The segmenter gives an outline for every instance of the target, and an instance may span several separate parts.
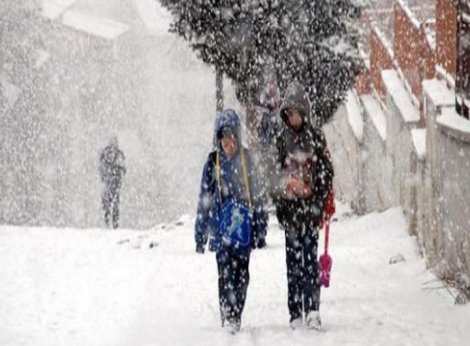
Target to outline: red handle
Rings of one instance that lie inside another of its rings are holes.
[[[324,253],[326,254],[328,253],[329,235],[329,221],[328,219],[325,223],[325,236],[324,249]]]

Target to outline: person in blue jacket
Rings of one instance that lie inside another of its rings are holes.
[[[205,246],[209,239],[209,250],[215,252],[218,269],[219,304],[220,308],[222,327],[226,327],[232,334],[239,331],[241,324],[241,317],[245,302],[250,277],[249,272],[249,262],[251,249],[255,247],[258,234],[265,234],[267,219],[257,181],[254,167],[249,151],[242,146],[240,121],[236,112],[230,108],[220,113],[216,120],[214,138],[214,150],[209,154],[203,170],[195,227],[196,253],[204,253]],[[243,206],[250,211],[249,225],[247,234],[250,243],[241,245],[227,240],[221,231],[224,220],[224,207],[232,203]]]

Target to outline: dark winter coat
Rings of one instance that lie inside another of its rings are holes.
[[[259,119],[257,130],[258,139],[263,155],[267,154],[271,149],[275,147],[275,139],[278,134],[280,125],[279,122],[279,109],[281,102],[279,91],[279,89],[276,84],[269,83],[262,92],[260,98],[260,107],[257,108],[257,115]]]
[[[258,107],[257,111],[259,118],[259,123],[257,127],[257,131],[258,141],[263,155],[269,154],[271,150],[275,148],[275,142],[279,132],[280,124],[278,120],[279,119],[279,115],[276,109],[271,110],[267,108],[263,107]]]
[[[115,145],[112,144],[105,147],[102,152],[100,156],[100,175],[101,179],[107,187],[114,187],[112,188],[120,187],[122,182],[122,176],[126,173],[126,169],[124,163],[125,158],[123,152]]]
[[[210,238],[209,249],[213,251],[219,251],[223,245],[218,232],[222,204],[230,200],[248,206],[248,201],[241,162],[240,150],[244,150],[250,187],[252,203],[253,219],[251,241],[255,242],[258,234],[265,233],[267,221],[253,163],[249,151],[241,146],[240,136],[241,132],[239,116],[232,110],[225,110],[218,117],[215,125],[214,142],[215,150],[209,154],[203,169],[195,229],[195,239],[197,246],[204,246]],[[225,155],[221,147],[219,136],[220,132],[224,127],[230,127],[237,135],[239,148],[235,156],[230,159]],[[218,152],[220,156],[220,172],[222,188],[219,192],[216,169],[216,156]]]
[[[307,94],[299,83],[293,83],[287,88],[281,108],[280,115],[284,123],[283,129],[277,139],[278,159],[281,174],[280,185],[281,189],[275,201],[277,215],[280,223],[287,229],[292,230],[304,228],[314,229],[320,224],[323,208],[326,202],[329,190],[332,184],[333,174],[333,167],[327,150],[326,141],[321,130],[312,126],[311,106]],[[304,170],[301,174],[308,177],[311,182],[312,192],[308,197],[286,196],[285,183],[292,171],[297,169]],[[288,108],[298,109],[303,118],[303,125],[297,132],[289,126],[286,112]]]

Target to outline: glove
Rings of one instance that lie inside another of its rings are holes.
[[[299,197],[302,198],[306,198],[310,196],[312,191],[311,188],[310,184],[309,184],[303,180],[295,176],[293,176],[287,181],[286,190],[287,194],[293,196]]]
[[[204,254],[205,250],[204,245],[200,244],[196,244],[196,253],[203,254]]]
[[[335,212],[335,207],[334,192],[331,190],[328,196],[327,202],[325,208],[325,212],[329,219],[332,217]]]
[[[331,219],[331,218],[335,212],[335,206],[334,191],[332,190],[331,189],[328,195],[326,203],[324,207],[321,222],[320,220],[319,228],[322,228],[325,223]]]

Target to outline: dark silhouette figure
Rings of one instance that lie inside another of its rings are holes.
[[[102,196],[102,203],[104,211],[104,220],[107,227],[109,227],[111,218],[113,228],[118,228],[119,216],[120,188],[121,188],[123,175],[126,173],[126,169],[124,165],[124,154],[118,147],[118,142],[117,137],[113,137],[110,142],[109,145],[104,148],[100,156],[100,173],[101,179],[104,184],[104,188]]]

